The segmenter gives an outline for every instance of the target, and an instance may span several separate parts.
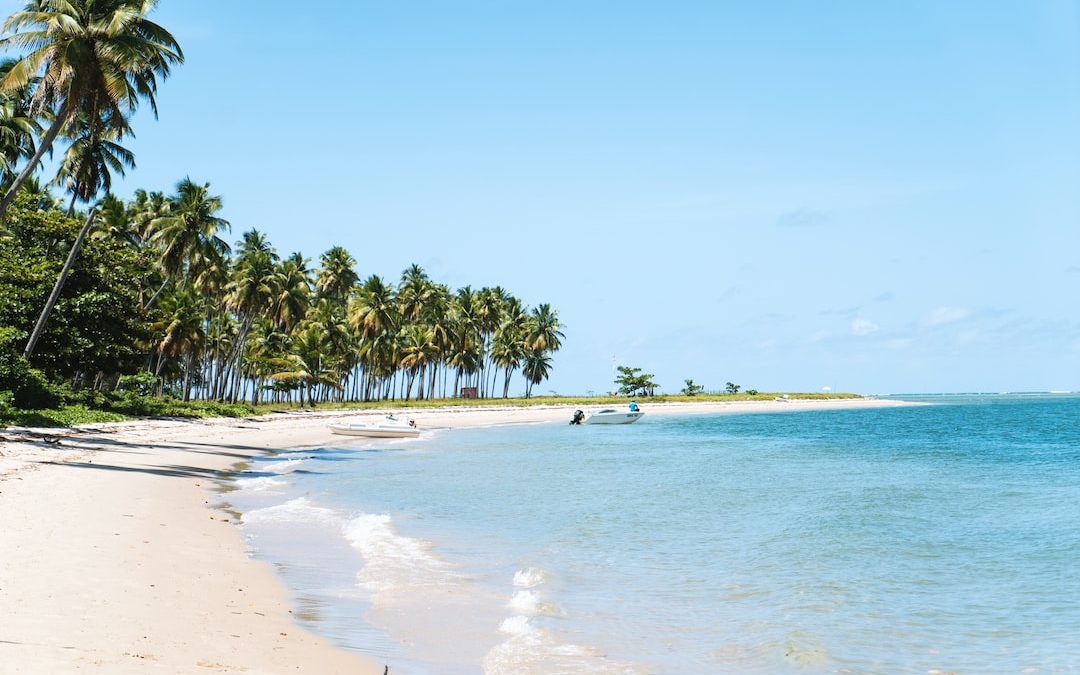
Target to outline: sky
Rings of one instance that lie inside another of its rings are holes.
[[[676,392],[687,378],[716,390],[729,381],[758,390],[893,392],[1080,390],[1080,0],[853,2],[520,2],[502,1],[301,3],[270,0],[162,0],[153,18],[177,35],[187,59],[160,88],[158,121],[142,110],[134,122],[137,169],[115,187],[123,197],[139,187],[166,191],[187,175],[223,196],[234,239],[252,226],[266,233],[282,255],[298,250],[313,260],[335,243],[351,250],[361,274],[395,278],[413,261],[451,287],[501,285],[529,304],[550,303],[559,311],[566,338],[550,379],[536,391],[566,394],[609,391],[614,363],[653,372],[662,392]],[[0,0],[5,15],[22,3]]]

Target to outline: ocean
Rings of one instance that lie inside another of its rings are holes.
[[[1049,673],[1080,670],[1080,397],[1071,395],[925,396],[925,407],[646,417],[635,425],[607,427],[531,424],[427,432],[418,440],[343,439],[336,447],[284,452],[254,462],[227,482],[228,507],[239,512],[252,555],[271,562],[293,593],[296,620],[312,630],[390,666],[391,674],[668,673]]]

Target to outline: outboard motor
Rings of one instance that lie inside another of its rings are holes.
[[[570,420],[570,425],[580,425],[585,416],[582,410],[578,409],[580,410],[576,410],[571,421]]]

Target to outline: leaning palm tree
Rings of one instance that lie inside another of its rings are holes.
[[[79,126],[79,136],[70,146],[57,176],[57,181],[64,181],[73,194],[68,210],[68,217],[73,217],[76,198],[89,203],[100,190],[108,191],[111,186],[111,169],[123,175],[125,166],[134,167],[133,155],[128,150],[104,137],[112,131],[102,132],[95,129],[94,122]],[[54,304],[89,232],[95,221],[95,213],[92,211],[74,242],[64,265],[24,350],[25,357],[30,358]]]
[[[29,0],[21,11],[14,12],[5,22],[3,30],[11,34],[0,41],[0,48],[29,50],[0,80],[0,93],[17,91],[39,78],[30,100],[33,114],[52,113],[52,121],[34,153],[0,200],[0,219],[4,215],[18,189],[32,174],[57,137],[80,114],[99,120],[121,138],[130,131],[127,117],[135,112],[140,101],[145,99],[157,116],[156,96],[158,80],[168,77],[172,66],[183,62],[183,53],[175,38],[164,28],[146,18],[156,5],[156,0]]]

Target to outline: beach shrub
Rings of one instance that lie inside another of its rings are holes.
[[[685,386],[681,391],[681,393],[687,396],[696,396],[704,391],[704,386],[697,384],[696,385],[692,379],[685,379]]]
[[[726,384],[725,390],[727,394],[733,395],[738,393],[741,388],[741,386],[729,381]]]
[[[31,367],[28,361],[20,355],[8,348],[0,348],[0,390],[10,392],[11,405],[19,408],[32,409],[46,408],[56,405],[57,399],[55,393],[43,373]]]
[[[125,375],[120,378],[117,389],[123,392],[134,392],[140,395],[147,396],[151,396],[156,393],[159,383],[159,378],[150,372],[142,371],[132,375]]]

